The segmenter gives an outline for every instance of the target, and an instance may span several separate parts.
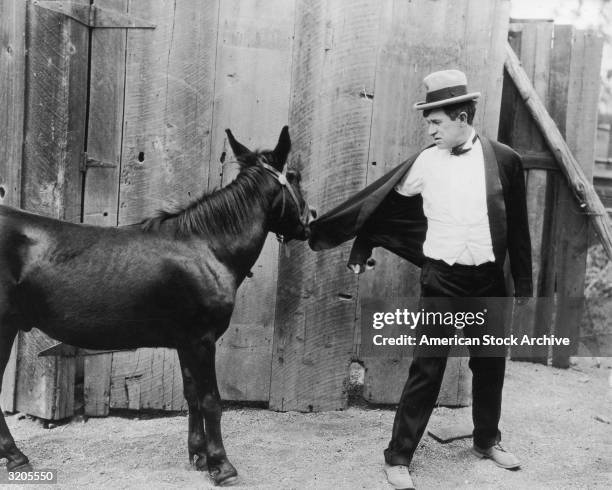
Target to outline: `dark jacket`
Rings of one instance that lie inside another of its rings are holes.
[[[427,227],[427,221],[423,212],[421,196],[405,197],[395,192],[394,188],[410,168],[417,157],[417,153],[370,185],[311,224],[310,247],[316,251],[331,248],[355,237],[348,264],[364,264],[371,255],[373,247],[381,246],[421,267],[424,260],[423,248]],[[524,175],[520,156],[506,145],[480,137],[484,155],[488,213],[495,261],[502,266],[508,252],[516,296],[532,296],[532,275],[531,246],[527,216]]]

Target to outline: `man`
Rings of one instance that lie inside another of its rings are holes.
[[[527,218],[523,169],[519,155],[508,147],[478,135],[472,126],[478,92],[468,93],[466,75],[459,70],[445,70],[430,74],[424,80],[427,92],[426,101],[415,104],[414,108],[423,112],[434,144],[409,159],[353,197],[313,223],[310,244],[315,251],[330,248],[356,236],[349,260],[349,267],[356,273],[362,273],[374,247],[382,246],[421,267],[421,302],[438,298],[479,298],[507,296],[503,272],[504,259],[508,253],[516,297],[532,296],[531,248]],[[389,482],[397,488],[414,488],[408,467],[434,407],[446,365],[447,349],[428,351],[417,346],[395,418],[391,440],[385,452],[385,470]],[[471,351],[470,368],[473,374],[474,454],[480,458],[489,458],[503,468],[518,468],[520,464],[516,457],[501,447],[498,426],[505,366],[505,353],[488,358]],[[498,333],[503,322],[502,315],[493,316],[490,327]],[[449,336],[448,331],[436,334]]]

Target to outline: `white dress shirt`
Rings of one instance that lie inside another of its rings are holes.
[[[473,129],[471,135],[464,147],[472,150],[460,155],[451,155],[449,149],[440,149],[436,146],[426,149],[419,155],[406,175],[394,189],[399,193],[406,196],[422,194],[424,211],[428,224],[423,250],[425,256],[433,259],[442,260],[451,265],[455,264],[476,265],[495,260],[492,244],[487,208],[484,158],[481,144],[478,139],[473,143],[475,133]]]

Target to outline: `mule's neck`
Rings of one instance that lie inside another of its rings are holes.
[[[190,206],[173,217],[174,225],[180,235],[201,238],[214,253],[236,276],[239,284],[244,279],[258,258],[264,245],[268,232],[274,198],[279,190],[279,186],[268,172],[260,168],[246,168],[227,186],[201,198]]]
[[[271,203],[264,204],[259,202],[251,208],[249,215],[249,224],[243,228],[242,233],[232,236],[227,235],[221,236],[215,236],[210,239],[210,246],[217,257],[221,261],[235,274],[239,284],[241,283],[254,265],[262,251],[268,232],[268,215],[271,207]]]

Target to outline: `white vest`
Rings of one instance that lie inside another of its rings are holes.
[[[484,157],[480,141],[472,142],[476,133],[473,131],[464,148],[473,148],[462,155],[451,155],[449,150],[432,147],[421,152],[408,172],[395,188],[397,192],[405,196],[422,195],[424,213],[427,219],[428,227],[423,249],[424,255],[430,258],[444,261],[450,265],[456,264],[475,265],[495,261],[487,210]]]

